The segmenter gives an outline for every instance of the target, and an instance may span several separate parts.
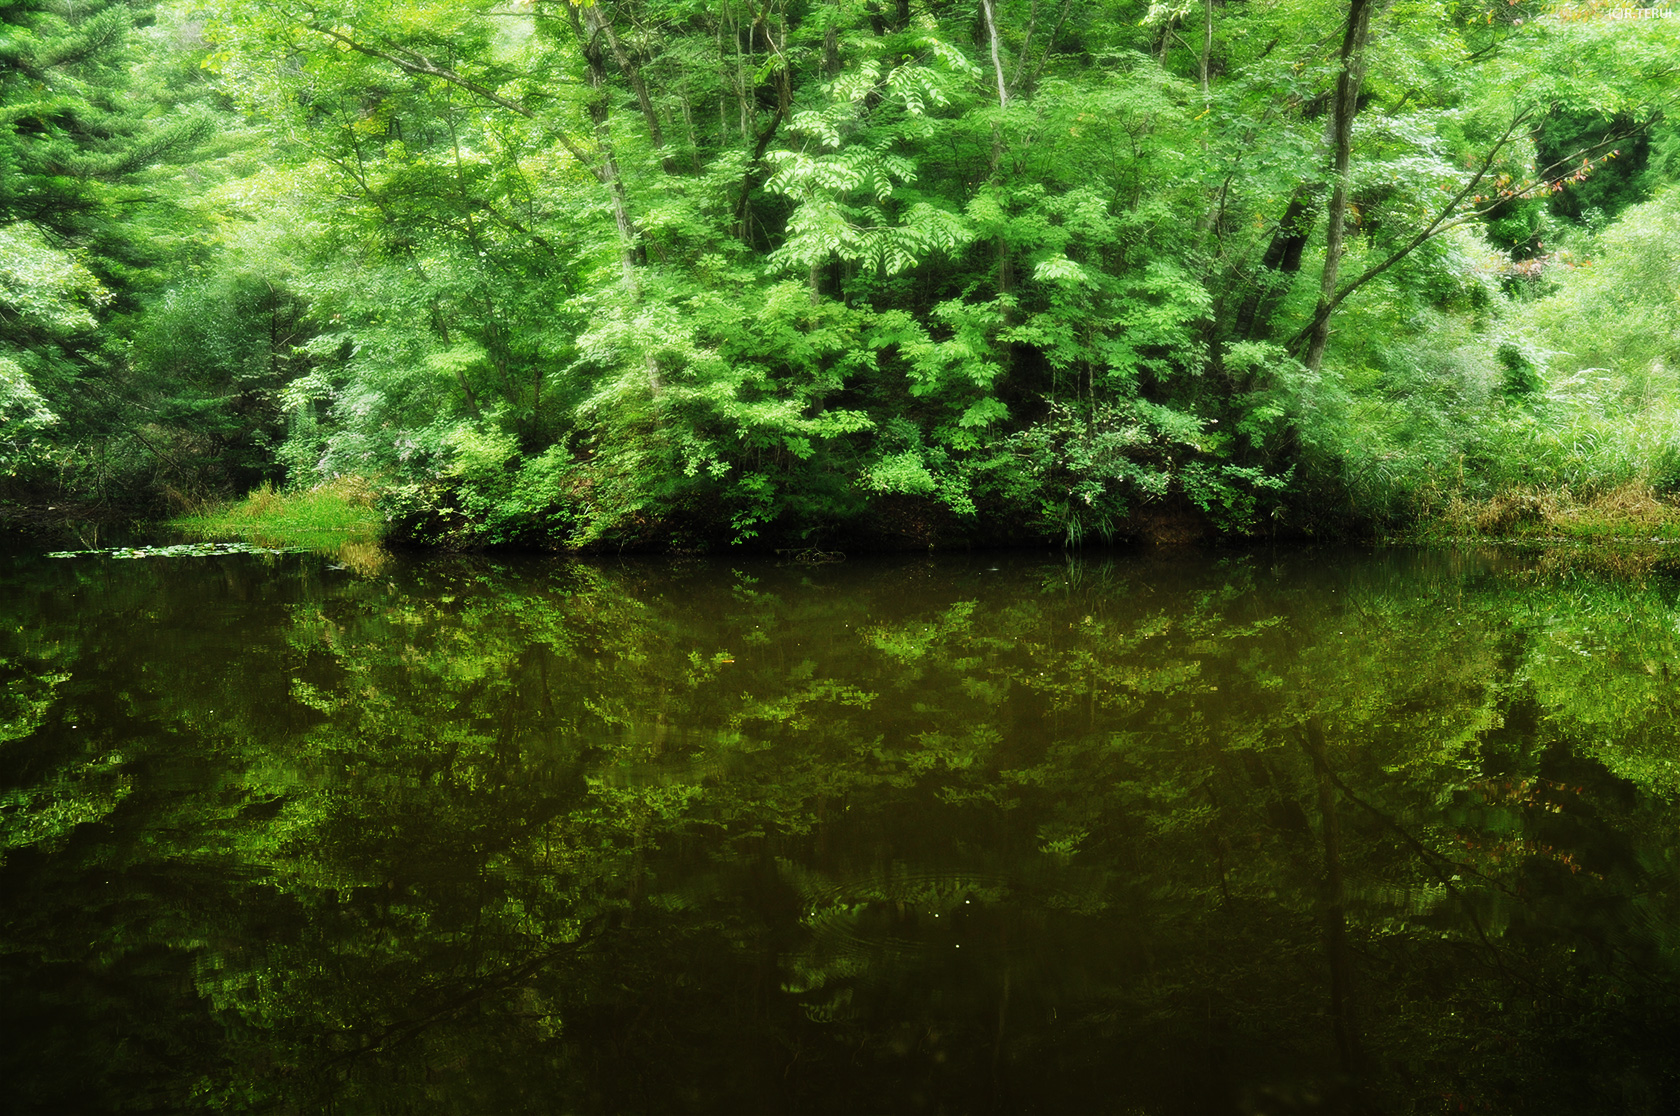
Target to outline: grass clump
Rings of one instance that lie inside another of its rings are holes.
[[[175,518],[170,525],[201,540],[231,538],[268,546],[300,547],[337,553],[346,544],[365,547],[376,542],[386,523],[375,507],[375,489],[363,478],[345,475],[306,490],[280,491],[267,482],[238,502],[223,506],[203,509]]]
[[[1593,494],[1580,494],[1568,488],[1511,487],[1487,497],[1452,496],[1420,525],[1415,535],[1419,541],[1439,541],[1475,538],[1506,540],[1569,539],[1584,540],[1680,540],[1680,505],[1655,489],[1647,480],[1635,480]]]

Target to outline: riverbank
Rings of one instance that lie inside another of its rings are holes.
[[[774,551],[835,553],[973,549],[1066,543],[1061,539],[1023,537],[1017,525],[964,523],[931,501],[885,500],[878,514],[863,522],[825,533],[818,541],[764,539],[733,545],[691,525],[648,523],[638,538],[601,541],[586,547],[572,547],[560,538],[496,544],[479,539],[465,515],[423,531],[383,511],[378,487],[363,477],[343,477],[311,489],[287,492],[265,485],[238,501],[204,506],[162,522],[141,510],[69,503],[0,506],[0,526],[8,535],[94,548],[150,537],[162,526],[196,540],[235,539],[256,544],[335,549],[344,543],[390,543],[417,550],[542,550],[577,553],[620,552]],[[1283,529],[1264,534],[1270,540],[1377,542],[1410,545],[1494,542],[1680,542],[1680,498],[1640,480],[1588,495],[1566,489],[1510,489],[1492,497],[1447,496],[1422,509],[1414,522],[1382,528],[1350,518],[1338,534]],[[1109,541],[1168,547],[1252,541],[1263,536],[1223,533],[1188,507],[1161,503],[1142,505]]]
[[[1528,488],[1507,490],[1491,497],[1475,498],[1455,495],[1428,511],[1414,527],[1398,532],[1390,541],[1421,543],[1438,543],[1468,541],[1680,541],[1680,502],[1673,493],[1661,493],[1646,481],[1632,481],[1605,491],[1585,494],[1563,489]]]
[[[159,519],[144,508],[96,503],[59,501],[49,504],[0,503],[0,535],[10,547],[26,542],[39,542],[57,545],[77,545],[88,548],[123,544],[154,529]]]

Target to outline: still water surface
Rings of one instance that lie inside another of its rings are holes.
[[[12,1111],[547,1112],[1676,1112],[1680,1103],[1680,558],[1667,551],[1504,553],[1286,551],[1239,555],[997,555],[798,564],[392,558],[366,550],[343,556],[0,558],[0,1072]]]

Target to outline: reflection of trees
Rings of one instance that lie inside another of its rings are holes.
[[[65,1007],[87,1029],[118,988],[165,1041],[103,1047],[108,1067],[62,1052],[79,1097],[142,1096],[138,1107],[338,1106],[347,1111],[1013,1108],[1267,1110],[1294,1107],[1631,1106],[1676,1095],[1663,1072],[1678,977],[1672,741],[1679,713],[1664,672],[1674,660],[1673,583],[1406,556],[1322,563],[1311,557],[1177,569],[1137,563],[858,565],[810,571],[432,563],[324,585],[318,567],[215,563],[104,584],[88,616],[32,614],[33,650],[5,647],[9,703],[30,719],[6,748],[7,890],[29,898],[5,940],[17,1019],[40,1020]],[[50,568],[30,584],[88,593],[99,568]],[[64,989],[90,965],[109,976],[103,998]],[[64,730],[82,722],[123,748],[98,751]],[[94,961],[62,943],[95,941]]]

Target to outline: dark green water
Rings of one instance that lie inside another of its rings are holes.
[[[716,562],[607,564],[299,556],[0,558],[1,1095],[12,1111],[557,1112],[1667,1113],[1680,1103],[1680,554],[1300,552],[1234,556],[985,556],[801,566]]]

